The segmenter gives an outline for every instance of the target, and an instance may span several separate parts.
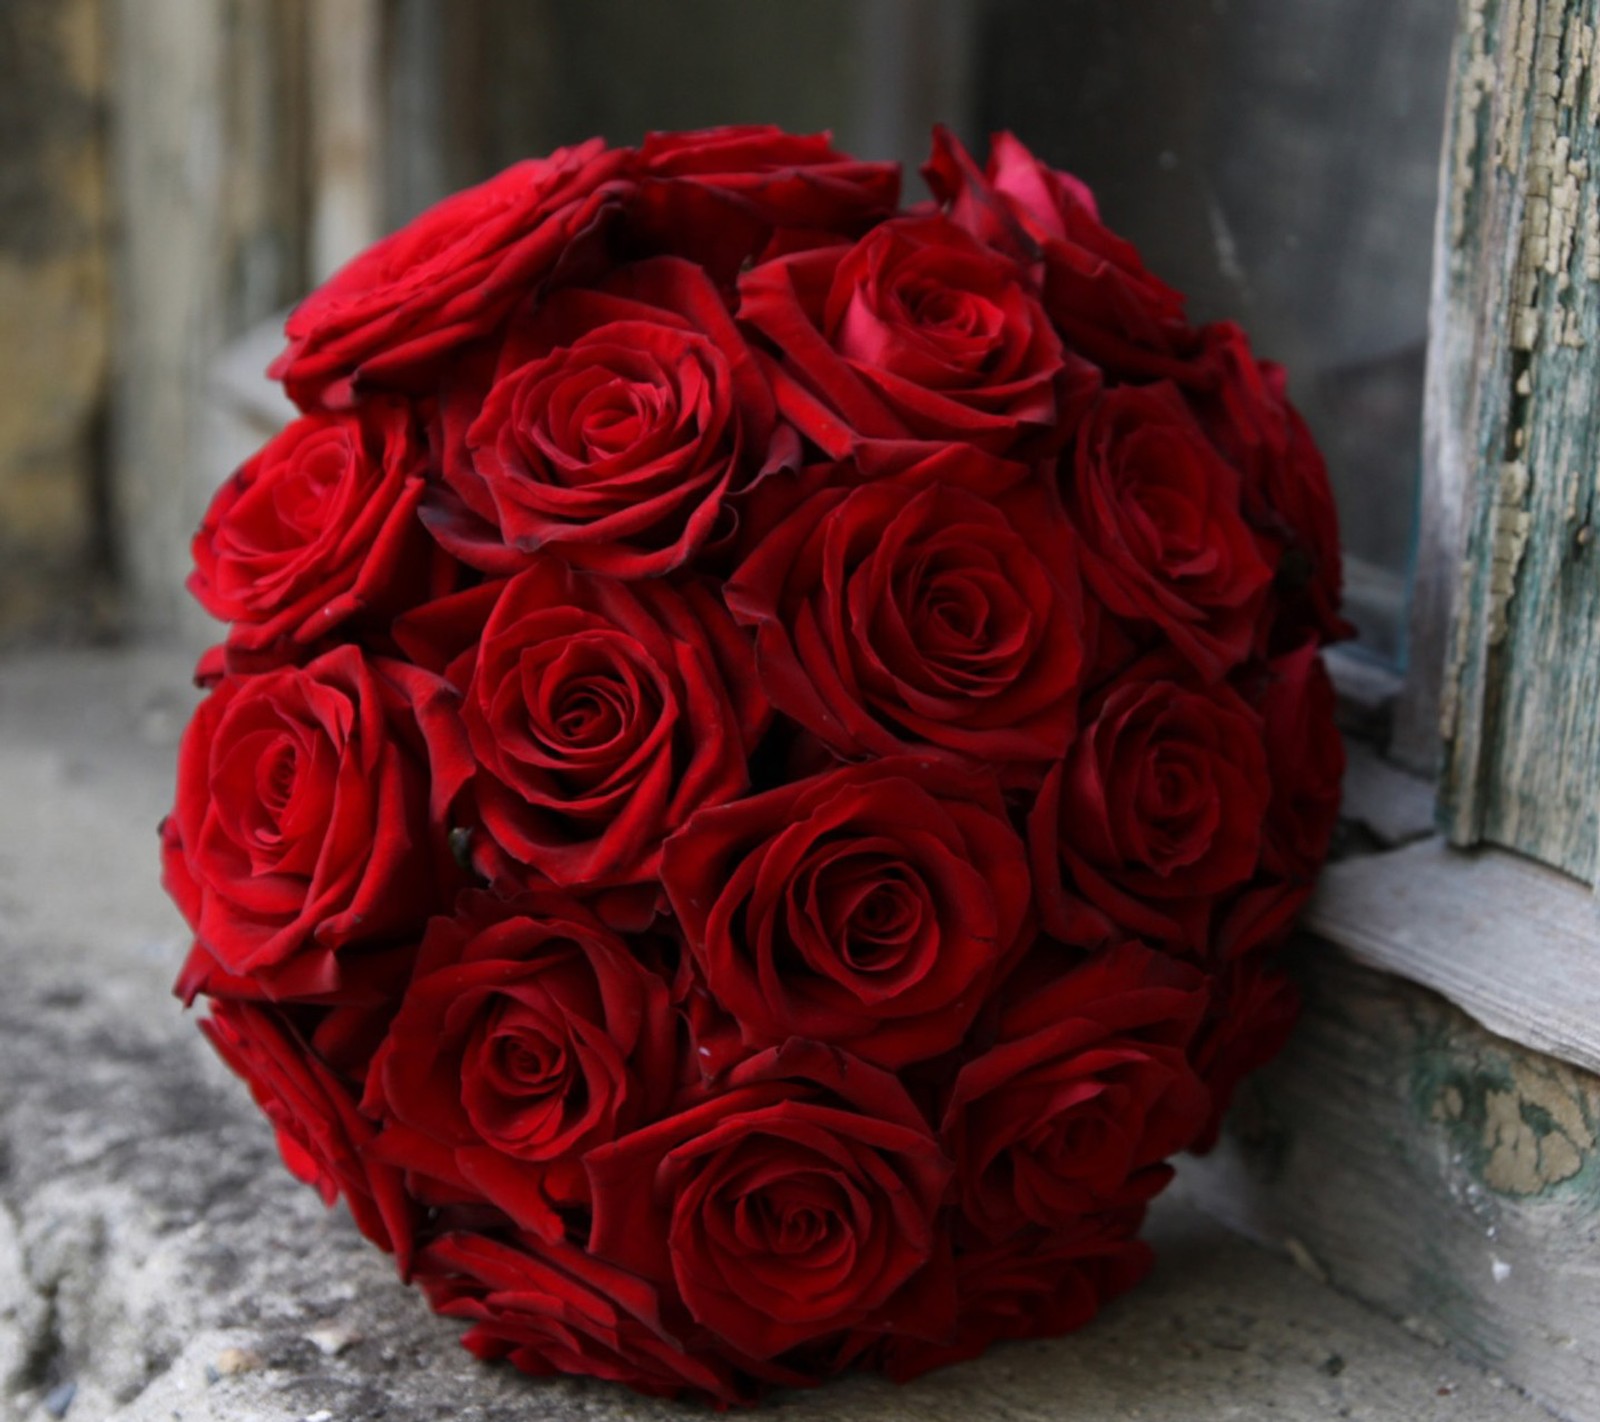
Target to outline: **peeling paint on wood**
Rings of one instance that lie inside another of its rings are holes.
[[[1439,584],[1438,568],[1458,569],[1438,708],[1444,755],[1442,795],[1446,828],[1457,845],[1486,840],[1520,850],[1593,884],[1600,817],[1600,575],[1590,532],[1600,463],[1600,367],[1586,354],[1600,336],[1600,107],[1597,103],[1597,0],[1463,0],[1447,143],[1434,322],[1436,360],[1430,377],[1425,502],[1446,510],[1424,534],[1423,576]],[[1436,620],[1440,594],[1419,593]]]

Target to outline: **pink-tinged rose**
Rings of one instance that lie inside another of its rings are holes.
[[[1260,718],[1230,687],[1193,685],[1180,665],[1159,656],[1139,663],[1101,692],[1087,709],[1086,725],[1064,760],[1049,772],[1028,822],[1037,898],[1044,928],[1065,942],[1094,946],[1131,933],[1189,952],[1202,952],[1216,899],[1246,884],[1257,868],[1271,787]]]
[[[1272,574],[1241,514],[1239,476],[1210,443],[1173,385],[1116,388],[1103,396],[1081,426],[1073,456],[1060,464],[1063,497],[1082,544],[1081,559],[1087,586],[1113,615],[1144,629],[1154,628],[1209,682],[1219,678],[1251,654]]]
[[[373,1126],[360,1115],[353,1090],[326,1065],[291,1026],[281,1009],[235,1001],[216,1002],[200,1027],[227,1065],[246,1082],[256,1103],[271,1122],[284,1163],[296,1178],[314,1187],[326,1206],[344,1198],[360,1231],[381,1248],[395,1254],[402,1275],[409,1274],[417,1210],[404,1191],[399,1172],[372,1157]]]
[[[656,1291],[634,1275],[601,1261],[580,1247],[531,1239],[512,1242],[475,1233],[449,1233],[423,1247],[417,1260],[416,1277],[437,1313],[471,1322],[462,1343],[483,1360],[505,1359],[532,1376],[581,1375],[622,1383],[648,1395],[666,1397],[690,1396],[722,1406],[754,1400],[723,1361],[689,1354],[664,1326]]]
[[[770,369],[780,409],[801,433],[833,460],[852,456],[865,444],[956,440],[993,455],[1020,455],[1060,446],[1098,386],[1098,374],[1085,363],[1067,358],[1019,263],[985,246],[943,216],[898,218],[878,226],[854,246],[834,245],[799,251],[759,265],[741,276],[739,318],[763,337],[778,354]]]
[[[297,306],[285,325],[288,345],[269,370],[302,409],[344,407],[372,390],[423,391],[436,382],[442,369],[462,347],[495,331],[516,303],[561,269],[583,266],[586,249],[617,211],[626,185],[617,182],[629,158],[598,140],[518,163],[480,185],[450,196],[359,255]]]
[[[656,874],[662,842],[696,810],[740,796],[748,785],[746,758],[766,722],[766,705],[756,686],[745,640],[713,593],[701,583],[622,582],[542,556],[499,590],[478,645],[450,667],[449,678],[463,689],[461,716],[474,764],[473,796],[485,836],[475,837],[474,859],[496,882],[515,883],[533,873],[567,886],[589,888],[647,882]]]
[[[419,928],[440,894],[440,833],[429,812],[430,764],[423,724],[433,717],[449,688],[416,668],[368,660],[354,647],[344,645],[304,666],[222,680],[197,710],[180,746],[176,806],[163,827],[164,881],[209,956],[224,973],[252,977],[268,996],[316,998],[339,989],[339,953]],[[448,794],[453,771],[437,763],[431,767],[434,794]]]
[[[452,915],[431,921],[409,986],[387,1035],[373,1058],[362,1110],[384,1126],[376,1151],[438,1202],[485,1199],[546,1241],[565,1238],[563,1211],[585,1208],[589,1197],[581,1156],[651,1118],[673,1087],[677,1058],[676,1025],[666,983],[637,961],[628,943],[559,891],[547,887],[506,902],[486,893],[463,894]]]
[[[1194,333],[1184,320],[1184,297],[1148,272],[1134,246],[1102,225],[1093,195],[1079,179],[1041,163],[1011,133],[994,137],[987,169],[981,170],[949,131],[936,129],[933,154],[923,171],[937,199],[947,206],[952,220],[988,244],[1043,265],[1043,303],[1069,348],[1119,378],[1148,379],[1172,373],[1194,348]]]
[[[425,471],[425,452],[410,409],[398,401],[378,400],[348,412],[309,415],[295,421],[242,466],[218,491],[191,546],[195,565],[188,588],[211,615],[232,624],[227,641],[230,657],[280,654],[288,658],[347,629],[352,620],[369,613],[375,620],[403,605],[409,586],[427,586],[427,538],[417,517]]]
[[[773,395],[715,287],[702,270],[678,258],[659,257],[621,268],[596,287],[564,289],[544,302],[532,318],[513,322],[491,372],[467,371],[447,384],[442,402],[444,477],[450,489],[431,498],[423,516],[442,543],[465,562],[492,573],[515,573],[538,551],[555,551],[571,562],[627,578],[654,576],[681,565],[731,522],[724,505],[771,466],[796,462],[797,441],[777,423]]]
[[[1189,1065],[1186,1051],[1207,1005],[1206,980],[1199,970],[1130,942],[1104,952],[1050,981],[1024,969],[1008,991],[991,1046],[962,1066],[947,1101],[941,1135],[958,1169],[965,1218],[983,1239],[1001,1240],[1028,1226],[1052,1230],[1077,1216],[1149,1200],[1172,1176],[1165,1159],[1186,1147],[1207,1120],[1211,1099]]]
[[[958,1044],[1017,944],[1028,916],[1029,882],[1023,846],[1011,828],[993,778],[929,758],[900,757],[843,768],[698,814],[667,844],[662,871],[666,891],[710,995],[734,1019],[748,1049],[771,1046],[798,1035],[846,1047],[856,1055],[891,1068],[935,1056]]]
[[[927,744],[984,762],[1041,762],[1059,757],[1073,735],[1085,637],[1077,571],[1078,544],[1052,490],[1032,481],[990,498],[965,488],[902,477],[818,491],[766,535],[728,583],[725,597],[736,618],[757,630],[757,668],[770,701],[842,756],[884,755]]]
[[[952,1168],[901,1084],[892,1075],[816,1043],[796,1041],[748,1059],[732,1070],[720,1092],[587,1155],[595,1211],[589,1251],[679,1298],[691,1318],[724,1346],[760,1362],[842,1330],[870,1327],[885,1334],[943,1338],[953,1323],[954,1298],[949,1236],[938,1217]]]

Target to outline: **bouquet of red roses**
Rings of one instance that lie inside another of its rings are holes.
[[[1002,134],[983,169],[944,132],[925,170],[935,200],[900,211],[897,171],[773,129],[727,129],[565,149],[448,199],[353,261],[294,311],[276,374],[304,413],[222,487],[194,543],[193,594],[231,628],[199,673],[209,692],[182,741],[175,810],[162,827],[166,880],[196,935],[178,990],[212,999],[205,1031],[272,1120],[288,1168],[350,1212],[484,1357],[730,1402],[860,1365],[905,1378],[1007,1339],[1075,1329],[1148,1266],[1137,1228],[1176,1151],[1208,1145],[1236,1081],[1280,1046],[1294,997],[1271,961],[1329,846],[1342,762],[1319,646],[1341,633],[1336,525],[1322,464],[1275,367],[1257,362],[1237,327],[1187,325],[1181,299],[1100,223],[1088,190]]]

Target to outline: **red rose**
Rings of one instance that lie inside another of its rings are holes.
[[[1017,263],[980,243],[945,218],[936,216],[885,221],[853,247],[836,245],[798,252],[758,266],[741,276],[739,317],[762,334],[781,355],[772,373],[780,408],[802,434],[835,460],[853,454],[863,441],[960,440],[996,456],[1037,446],[1059,446],[1098,382],[1092,368],[1064,360],[1060,343]]]
[[[1184,321],[1184,297],[1149,272],[1133,246],[1101,224],[1093,194],[1079,179],[1041,163],[1009,132],[994,137],[987,169],[981,172],[961,144],[943,128],[936,129],[932,156],[923,171],[937,199],[949,205],[952,220],[994,247],[1041,260],[1044,271],[1044,303],[1070,350],[1090,358],[1112,375],[1146,379],[1169,374],[1193,347],[1193,333]]]
[[[1344,746],[1335,722],[1336,695],[1325,665],[1314,644],[1308,643],[1295,651],[1276,658],[1267,665],[1260,707],[1274,792],[1264,847],[1264,864],[1270,869],[1308,884],[1326,858],[1338,817],[1345,764]]]
[[[736,1021],[747,1047],[775,1046],[794,1034],[838,1044],[871,1061],[893,1068],[936,1055],[959,1043],[1018,937],[1028,911],[1029,883],[1023,847],[1010,827],[992,777],[973,775],[937,760],[904,757],[845,768],[697,814],[667,845],[662,870],[664,885],[710,994]]]
[[[949,1330],[954,1306],[948,1236],[937,1220],[951,1168],[904,1089],[891,1075],[816,1044],[798,1041],[742,1062],[717,1094],[587,1155],[595,1209],[590,1252],[662,1288],[673,1288],[695,1322],[736,1351],[760,1361],[842,1330],[871,1326],[882,1332],[941,1337]]]
[[[1050,1230],[1080,1215],[1150,1199],[1171,1177],[1166,1158],[1183,1149],[1206,1116],[1210,1099],[1188,1064],[1185,1051],[1207,1005],[1204,977],[1197,970],[1134,943],[1118,946],[1041,986],[1025,973],[999,1017],[994,1045],[961,1068],[947,1102],[940,1134],[958,1167],[965,1217],[987,1239],[1001,1239],[1030,1224]]]
[[[1215,680],[1248,656],[1257,635],[1263,601],[1272,575],[1241,515],[1238,477],[1207,440],[1174,386],[1121,387],[1105,394],[1081,425],[1074,458],[1062,467],[1063,496],[1081,538],[1084,575],[1091,589],[1114,616],[1155,626],[1206,681]]]
[[[488,1360],[508,1358],[523,1372],[536,1376],[569,1374],[605,1378],[654,1396],[675,1397],[686,1393],[723,1405],[751,1400],[722,1362],[689,1355],[663,1326],[655,1291],[639,1279],[575,1246],[530,1240],[524,1248],[478,1234],[453,1233],[431,1242],[418,1254],[416,1275],[436,1312],[473,1322],[462,1342],[478,1357]]]
[[[444,1188],[439,1200],[484,1198],[501,1208],[522,1228],[554,1241],[566,1235],[558,1210],[588,1203],[581,1154],[624,1133],[645,1118],[673,1083],[676,1064],[675,1026],[666,984],[637,962],[628,944],[560,892],[545,888],[506,903],[486,894],[465,894],[453,915],[431,921],[411,982],[386,1038],[373,1058],[362,1109],[385,1125],[377,1150],[383,1159]]]
[[[1211,1150],[1217,1141],[1224,1118],[1240,1083],[1251,1073],[1274,1059],[1282,1050],[1299,1015],[1300,999],[1297,989],[1285,975],[1255,955],[1230,963],[1214,978],[1211,1009],[1193,1050],[1194,1064],[1211,1095],[1212,1108],[1189,1148],[1199,1154]]]
[[[1314,642],[1270,661],[1245,680],[1244,689],[1262,716],[1267,757],[1272,779],[1272,798],[1264,825],[1260,872],[1220,914],[1213,936],[1213,958],[1219,962],[1282,945],[1312,890],[1316,873],[1327,857],[1339,814],[1345,757],[1335,718],[1335,692]]]
[[[416,516],[423,489],[424,455],[409,408],[399,402],[373,401],[350,413],[308,415],[292,423],[238,470],[218,491],[191,546],[195,567],[187,587],[213,617],[229,622],[228,652],[263,653],[284,645],[293,651],[317,643],[363,611],[394,604],[397,586],[420,579],[410,565],[421,529]]]
[[[1135,1237],[1143,1217],[1142,1206],[1076,1220],[1068,1228],[1052,1231],[1029,1229],[1003,1241],[965,1250],[956,1260],[957,1289],[960,1302],[956,1331],[948,1342],[929,1343],[914,1339],[895,1339],[883,1346],[881,1357],[884,1372],[896,1382],[906,1383],[930,1370],[977,1357],[998,1341],[1059,1336],[1085,1327],[1106,1303],[1131,1289],[1148,1274],[1154,1257],[1149,1246]]]
[[[1342,575],[1337,513],[1324,461],[1304,422],[1287,397],[1286,375],[1280,366],[1255,360],[1243,330],[1229,322],[1204,328],[1202,348],[1179,376],[1212,438],[1242,475],[1245,514],[1257,530],[1278,544],[1274,647],[1292,648],[1310,634],[1325,643],[1354,635],[1351,626],[1339,615]]]
[[[626,153],[607,151],[599,140],[518,163],[484,183],[450,196],[355,258],[293,310],[286,325],[288,345],[269,370],[302,408],[347,406],[369,388],[423,389],[457,348],[492,331],[518,302],[557,268],[577,261],[586,241],[618,203],[617,177],[628,162]]]
[[[352,1091],[311,1051],[278,1009],[234,1001],[216,1002],[200,1027],[227,1065],[248,1084],[252,1096],[273,1126],[281,1156],[293,1176],[316,1189],[326,1206],[343,1196],[361,1233],[385,1250],[395,1253],[402,1275],[409,1274],[415,1210],[405,1192],[398,1171],[373,1159],[369,1149],[375,1130],[359,1113]]]
[[[493,878],[514,881],[520,865],[561,884],[591,887],[642,882],[654,875],[662,841],[697,809],[737,797],[747,786],[746,752],[758,739],[765,715],[742,638],[715,597],[699,584],[624,583],[541,556],[499,592],[477,648],[450,668],[450,678],[463,688],[462,717],[475,766],[473,795],[489,842],[476,857]],[[457,600],[470,611],[475,599]]]
[[[354,646],[343,646],[304,666],[222,681],[197,710],[180,747],[176,806],[163,829],[165,882],[209,956],[227,973],[253,976],[270,996],[316,996],[339,986],[337,954],[351,944],[374,941],[420,924],[437,895],[428,812],[428,764],[418,744],[417,720],[431,713],[423,703],[445,690],[423,673],[391,663],[369,663]],[[435,779],[436,794],[449,783],[442,774]]]
[[[715,288],[700,269],[678,258],[657,258],[620,269],[596,289],[567,289],[549,298],[530,322],[512,325],[488,382],[467,378],[448,386],[442,403],[445,478],[465,508],[437,499],[423,514],[437,538],[466,562],[494,573],[515,572],[539,549],[557,550],[572,562],[635,579],[676,568],[712,538],[728,496],[758,476],[769,460],[793,460],[794,436],[778,441],[772,394]]]
[[[818,491],[763,540],[726,586],[726,602],[740,620],[757,628],[757,662],[763,686],[774,705],[844,756],[889,754],[923,743],[987,761],[1040,761],[1059,757],[1073,733],[1084,647],[1075,540],[1051,491],[1031,482],[989,499],[960,488],[901,479]]]
[[[1041,916],[1047,931],[1068,942],[1096,945],[1127,931],[1196,951],[1202,947],[1214,899],[1244,884],[1256,869],[1271,786],[1259,719],[1233,691],[1221,683],[1205,690],[1190,685],[1159,657],[1138,664],[1100,695],[1079,738],[1047,778],[1029,818],[1030,848]]]
[[[756,125],[648,135],[636,155],[637,186],[629,202],[629,226],[645,250],[660,250],[690,257],[706,265],[719,280],[732,280],[742,265],[775,245],[814,241],[818,234],[852,238],[895,211],[901,182],[898,163],[858,161],[832,148],[828,134],[792,135],[774,127]]]

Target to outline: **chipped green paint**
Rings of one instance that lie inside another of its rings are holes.
[[[1600,1199],[1600,1156],[1596,1152],[1596,1126],[1600,1119],[1600,1095],[1592,1079],[1556,1061],[1504,1049],[1445,1031],[1436,1040],[1422,1044],[1413,1066],[1412,1101],[1418,1118],[1442,1129],[1454,1157],[1482,1184],[1498,1194],[1529,1198],[1559,1190],[1584,1191]]]
[[[1464,555],[1440,707],[1445,756],[1441,798],[1445,825],[1456,844],[1487,840],[1517,849],[1593,883],[1596,879],[1600,802],[1600,557],[1593,548],[1600,469],[1600,134],[1600,77],[1596,73],[1600,0],[1463,0],[1446,146],[1434,325],[1438,359],[1430,379],[1430,428],[1434,430],[1430,497],[1460,508]]]

